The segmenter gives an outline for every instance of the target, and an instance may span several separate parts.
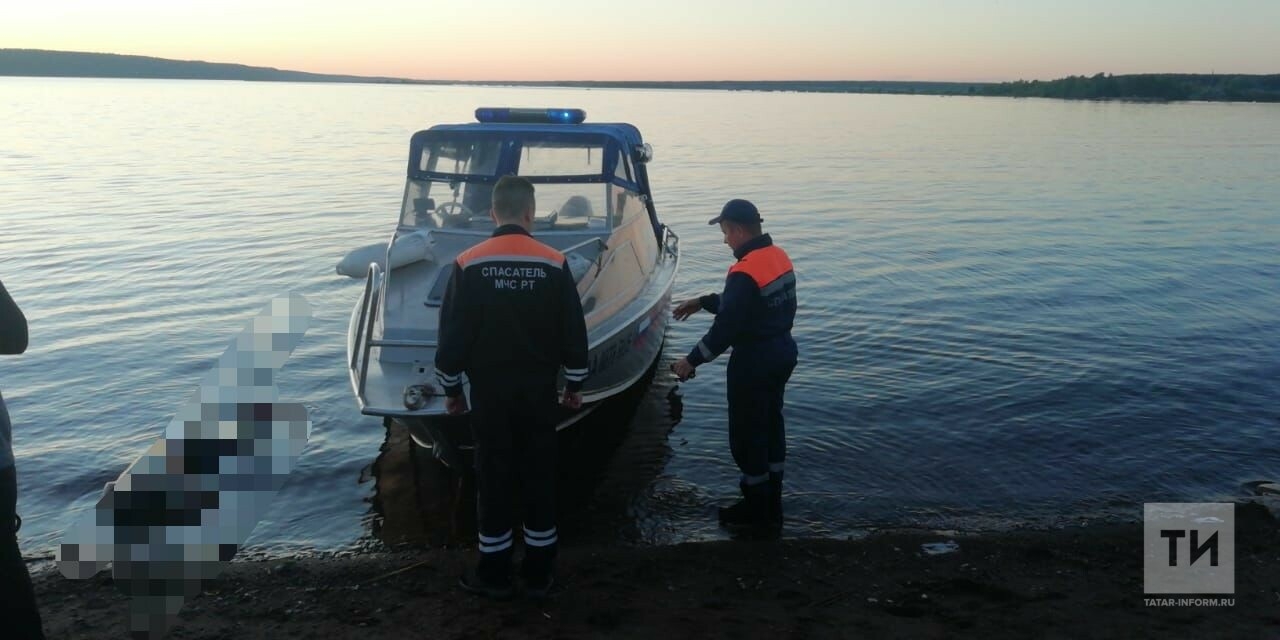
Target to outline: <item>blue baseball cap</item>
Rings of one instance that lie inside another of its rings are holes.
[[[731,199],[724,205],[719,215],[709,221],[708,225],[716,225],[723,221],[727,221],[742,224],[761,223],[763,220],[754,204],[744,199]]]

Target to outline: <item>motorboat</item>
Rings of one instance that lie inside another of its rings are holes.
[[[349,377],[361,413],[403,422],[415,442],[450,467],[469,465],[470,436],[465,416],[449,416],[434,374],[440,309],[457,254],[490,237],[495,227],[490,215],[493,184],[503,175],[520,175],[534,184],[537,195],[533,237],[565,254],[577,286],[588,332],[590,373],[583,389],[583,408],[573,411],[562,409],[557,429],[566,429],[602,403],[636,383],[653,366],[661,351],[679,258],[679,237],[658,218],[646,168],[654,153],[633,124],[591,123],[581,109],[479,108],[474,122],[436,125],[411,135],[406,182],[399,218],[390,240],[355,249],[338,264],[338,273],[365,280],[364,291],[351,313],[347,342]]]

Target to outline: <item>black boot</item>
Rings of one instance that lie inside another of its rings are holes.
[[[744,497],[732,506],[725,508],[720,508],[718,513],[720,523],[727,526],[752,526],[765,524],[769,523],[770,499],[770,487],[767,482],[754,485],[739,485]]]
[[[474,571],[469,572],[462,576],[458,583],[462,590],[472,594],[481,595],[494,600],[505,600],[510,598],[515,592],[511,585],[511,548],[503,552],[493,553],[482,553]]]
[[[718,518],[721,525],[732,526],[749,525],[753,521],[749,513],[750,509],[746,499],[741,499],[729,507],[720,507],[718,510]]]
[[[462,576],[459,580],[459,586],[466,592],[496,600],[507,600],[513,596],[514,590],[509,578],[504,580],[483,577],[479,571],[473,571]]]
[[[769,484],[771,492],[770,499],[771,500],[770,507],[769,519],[774,522],[779,523],[783,522],[782,501],[782,493],[783,471],[769,473]]]
[[[718,508],[718,519],[721,525],[736,525],[746,523],[750,521],[748,504],[745,498],[740,499],[729,507],[722,507]],[[746,490],[746,484],[740,481],[739,486],[740,491],[745,496]]]
[[[537,599],[546,598],[550,596],[556,583],[553,567],[558,545],[551,545],[540,547],[529,545],[526,537],[526,550],[521,570],[526,596]]]
[[[480,552],[479,560],[474,570],[462,576],[459,581],[459,586],[468,592],[497,600],[508,600],[514,593],[510,575],[512,548],[509,546],[502,550],[494,552]]]

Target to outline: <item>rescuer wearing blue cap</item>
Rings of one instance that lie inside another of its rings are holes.
[[[741,472],[740,488],[744,497],[737,504],[718,510],[721,523],[730,526],[779,526],[782,520],[781,494],[786,444],[782,410],[785,386],[797,362],[798,349],[791,333],[797,306],[795,276],[790,258],[761,229],[762,219],[755,205],[746,200],[732,199],[709,224],[719,226],[737,261],[729,269],[722,293],[706,295],[679,303],[672,315],[682,321],[702,308],[715,315],[714,324],[687,356],[672,364],[672,370],[681,381],[691,378],[697,365],[713,360],[732,346],[727,370],[730,445],[732,454]]]

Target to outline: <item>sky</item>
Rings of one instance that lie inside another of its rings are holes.
[[[595,0],[484,0],[468,1],[416,0],[6,0],[0,19],[0,48],[28,48],[129,54],[243,64],[313,72],[452,80],[902,80],[991,81],[1052,78],[1101,72],[1280,73],[1280,0],[648,0],[630,3]]]

